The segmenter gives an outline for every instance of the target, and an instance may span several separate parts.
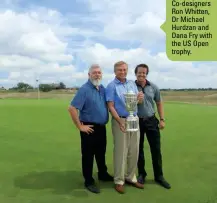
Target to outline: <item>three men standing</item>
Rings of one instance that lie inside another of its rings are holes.
[[[145,163],[143,147],[144,143],[144,134],[146,134],[151,150],[155,180],[164,187],[169,189],[170,185],[166,181],[163,176],[162,167],[162,159],[160,147],[160,129],[164,128],[164,117],[163,106],[161,100],[160,92],[156,85],[145,79],[149,69],[147,65],[141,64],[136,67],[135,72],[137,79],[135,82],[127,79],[128,65],[123,61],[118,61],[114,66],[115,79],[108,85],[106,89],[101,85],[102,73],[99,65],[92,65],[88,72],[89,77],[88,81],[80,88],[71,102],[69,110],[72,120],[80,132],[81,141],[82,163],[82,171],[86,188],[92,192],[99,193],[100,191],[97,187],[92,176],[93,172],[93,162],[95,157],[98,168],[98,179],[105,181],[114,181],[115,185],[115,190],[120,193],[125,193],[124,186],[125,183],[133,185],[134,187],[142,189],[147,174],[145,170]],[[138,106],[138,111],[134,112],[134,116],[139,116],[139,131],[131,133],[125,131],[125,121],[129,114],[126,110],[126,106],[124,94],[130,90],[137,94]],[[112,117],[111,123],[114,147],[113,157],[114,163],[114,178],[107,172],[107,168],[105,158],[107,141],[106,136],[106,125],[109,119],[109,110]],[[154,105],[154,101],[156,102],[158,111],[160,118],[160,123],[155,116]],[[137,166],[139,174],[137,181],[136,172]],[[80,113],[78,116],[78,109]]]

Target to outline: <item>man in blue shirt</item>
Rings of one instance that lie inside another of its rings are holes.
[[[73,121],[77,128],[79,129],[81,138],[82,165],[82,170],[85,181],[85,185],[88,190],[95,193],[99,193],[100,191],[98,187],[96,186],[95,181],[92,176],[93,172],[93,162],[95,157],[98,168],[98,179],[104,181],[113,181],[113,177],[108,174],[107,169],[105,158],[106,148],[107,143],[106,134],[106,125],[108,121],[109,117],[108,110],[105,97],[105,89],[101,84],[102,73],[100,67],[97,65],[92,65],[88,73],[89,79],[77,92],[74,98],[71,102],[69,109],[70,114]],[[78,110],[80,111],[80,115],[78,117]]]
[[[165,180],[163,176],[162,161],[161,149],[160,134],[160,129],[163,129],[165,126],[164,113],[162,100],[159,88],[153,83],[146,79],[149,72],[149,67],[145,64],[138,64],[135,69],[135,74],[137,78],[135,82],[139,91],[143,91],[144,95],[144,102],[138,105],[138,113],[140,129],[140,147],[139,151],[138,170],[139,175],[138,180],[140,183],[144,184],[147,174],[145,170],[145,160],[143,146],[144,148],[144,139],[146,135],[151,150],[153,170],[154,170],[154,175],[155,181],[165,188],[170,189],[171,187],[169,183]],[[155,104],[156,104],[158,113],[160,118],[159,121],[155,114]]]
[[[128,68],[128,66],[125,62],[121,61],[114,64],[114,71],[116,76],[114,80],[110,83],[108,85],[106,89],[106,98],[110,112],[112,116],[111,124],[112,126],[112,131],[114,142],[114,176],[115,190],[120,193],[124,193],[124,183],[128,183],[138,188],[143,188],[143,185],[137,182],[136,174],[137,164],[139,149],[139,132],[125,132],[125,124],[126,119],[129,114],[126,110],[126,105],[125,101],[124,94],[125,93],[131,90],[138,95],[137,98],[140,103],[143,99],[143,93],[138,91],[135,82],[126,79]],[[126,166],[126,175],[125,172],[125,164]],[[135,117],[137,112],[134,112]]]

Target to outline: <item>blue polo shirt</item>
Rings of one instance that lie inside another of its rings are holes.
[[[87,122],[89,122],[99,124],[106,124],[108,121],[109,117],[108,110],[106,102],[105,93],[105,89],[102,84],[101,86],[100,84],[99,89],[98,91],[95,86],[88,80],[85,84],[80,87],[75,96],[71,102],[72,103],[70,104],[79,110],[79,117],[80,121]]]
[[[124,96],[124,94],[131,90],[135,93],[138,94],[138,90],[136,85],[134,81],[129,80],[125,79],[127,80],[123,83],[116,78],[111,82],[110,82],[106,88],[106,101],[112,101],[114,102],[114,106],[119,116],[126,117],[130,114],[126,111],[126,104]],[[134,113],[134,115],[137,115],[137,109]]]

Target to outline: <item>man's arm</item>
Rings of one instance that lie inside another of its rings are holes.
[[[137,100],[138,104],[139,104],[143,103],[144,97],[144,95],[142,91],[138,91],[138,90],[137,86],[135,82],[131,82],[133,83],[134,90],[137,95]]]
[[[78,110],[73,106],[69,106],[68,110],[73,121],[76,126],[80,131],[81,128],[81,123],[79,119],[78,112]]]
[[[115,120],[120,124],[121,122],[121,120],[115,108],[114,107],[115,93],[115,89],[114,84],[111,84],[111,83],[107,86],[106,91],[106,99],[108,108],[110,113]]]
[[[118,114],[117,113],[117,112],[114,107],[114,102],[112,101],[108,101],[107,104],[108,104],[108,108],[111,114],[116,121],[120,124],[121,124],[121,120]]]
[[[84,125],[80,122],[78,114],[78,110],[73,106],[71,106],[73,105],[69,106],[68,110],[73,121],[77,128],[78,129],[83,132],[84,132],[88,134],[92,133],[94,130],[92,129],[93,125]]]
[[[125,133],[125,124],[124,123],[119,116],[116,111],[114,107],[114,102],[112,101],[108,101],[108,107],[111,114],[118,123],[121,131],[124,133]]]
[[[80,122],[78,114],[78,109],[80,112],[83,108],[85,103],[86,98],[86,94],[84,88],[83,90],[82,88],[78,90],[68,109],[68,110],[73,121],[73,122],[80,131],[85,132],[88,134],[93,132],[93,129],[90,127],[94,127],[91,125],[84,125]]]
[[[161,121],[164,121],[165,117],[164,119],[164,110],[163,103],[161,95],[160,90],[155,84],[154,86],[155,90],[155,94],[154,99],[156,103],[158,114],[160,118]]]
[[[160,118],[160,119],[164,119],[164,112],[163,103],[161,100],[160,102],[156,102],[156,103],[158,114]]]

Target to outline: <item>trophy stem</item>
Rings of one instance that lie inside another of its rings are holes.
[[[130,111],[129,114],[129,116],[134,116],[132,111]]]

